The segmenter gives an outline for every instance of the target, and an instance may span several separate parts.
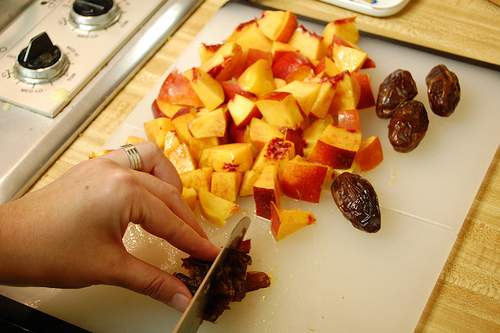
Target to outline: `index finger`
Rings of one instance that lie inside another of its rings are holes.
[[[132,197],[130,216],[130,221],[141,225],[147,231],[167,241],[174,246],[183,251],[201,259],[208,260],[214,260],[217,255],[220,251],[220,248],[213,244],[208,239],[203,237],[165,205],[162,200],[155,196],[145,189]]]

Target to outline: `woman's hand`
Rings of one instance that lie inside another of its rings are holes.
[[[118,285],[155,298],[181,311],[186,308],[191,298],[191,294],[185,285],[173,276],[136,258],[127,252],[121,240],[130,222],[139,224],[148,232],[164,239],[186,253],[205,260],[214,260],[220,249],[211,243],[181,196],[182,183],[175,169],[154,143],[148,142],[135,145],[142,159],[142,171],[130,170],[128,157],[121,148],[98,158],[82,162],[74,167],[54,182],[15,201],[0,207],[0,283],[15,285],[30,285],[69,288],[77,288],[97,284]]]

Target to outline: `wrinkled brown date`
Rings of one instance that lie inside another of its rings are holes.
[[[215,322],[218,318],[229,306],[231,302],[240,301],[245,297],[247,292],[253,291],[270,286],[270,278],[266,273],[260,272],[247,272],[247,267],[251,262],[251,257],[246,253],[235,250],[229,250],[227,262],[220,270],[216,271],[208,293],[208,303],[205,308],[203,315],[203,319],[208,321]],[[194,296],[209,270],[213,262],[206,261],[192,257],[182,259],[182,267],[186,268],[189,272],[189,276],[182,273],[175,273],[174,276],[181,280],[188,288]]]
[[[455,73],[449,71],[445,65],[441,64],[434,67],[429,73],[426,78],[427,91],[429,102],[431,109],[436,115],[446,117],[450,116],[454,111],[460,100],[461,93],[458,78]]]
[[[398,69],[385,78],[379,88],[376,105],[376,112],[379,118],[391,118],[397,107],[406,101],[414,98],[418,92],[416,84],[410,72],[402,69]]]
[[[374,233],[379,231],[381,227],[381,217],[377,194],[369,181],[359,175],[346,172],[344,172],[335,179],[331,186],[331,190],[334,201],[346,219],[352,223],[354,227],[369,233]]]
[[[407,153],[415,149],[419,144],[425,135],[428,128],[429,121],[425,107],[420,101],[410,100],[399,106],[394,113],[388,126],[388,135],[390,143],[397,152]]]

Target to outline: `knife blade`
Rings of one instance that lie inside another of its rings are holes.
[[[196,332],[203,321],[203,314],[208,301],[210,287],[213,279],[214,273],[223,267],[229,255],[230,250],[236,250],[240,245],[249,227],[251,221],[249,217],[245,217],[240,220],[232,231],[226,243],[212,265],[194,296],[192,300],[174,329],[173,333],[187,333]]]

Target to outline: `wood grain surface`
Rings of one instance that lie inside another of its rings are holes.
[[[456,243],[442,272],[415,331],[420,332],[500,332],[500,149],[494,158],[471,208]],[[363,30],[490,63],[500,65],[500,7],[486,0],[453,1],[443,0],[415,0],[394,17],[376,18],[356,13],[316,1],[298,0],[270,0],[257,2],[271,7],[290,10],[296,13],[327,21],[356,14],[358,27]],[[51,182],[74,165],[88,158],[90,153],[98,151],[137,104],[178,56],[202,27],[226,1],[220,0],[207,0],[141,70],[117,96],[45,173],[31,189],[37,189]]]

